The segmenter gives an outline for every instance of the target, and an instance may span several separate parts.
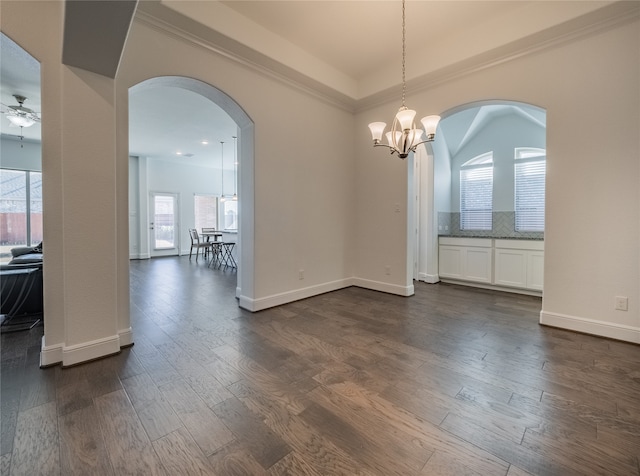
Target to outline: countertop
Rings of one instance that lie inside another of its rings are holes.
[[[497,236],[475,235],[460,235],[442,234],[437,237],[458,238],[473,238],[490,239],[513,240],[518,240],[539,241],[544,241],[544,238],[521,237],[507,236]]]

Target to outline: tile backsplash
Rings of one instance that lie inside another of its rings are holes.
[[[493,212],[492,216],[493,222],[493,230],[460,230],[460,212],[438,212],[438,235],[469,237],[512,238],[529,239],[535,239],[539,240],[544,239],[544,232],[519,232],[515,231],[515,212],[511,211],[504,211],[500,212]]]

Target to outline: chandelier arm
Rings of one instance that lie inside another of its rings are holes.
[[[415,151],[416,147],[422,144],[429,143],[430,143],[434,141],[434,139],[426,139],[416,144],[412,147],[412,151],[416,152]]]
[[[396,147],[380,142],[374,142],[374,147],[378,147],[382,146],[383,147],[388,147],[386,148],[390,149],[390,154],[392,155],[395,153],[401,154],[401,151],[396,148]]]

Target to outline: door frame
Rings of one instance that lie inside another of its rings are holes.
[[[147,224],[150,230],[149,237],[149,254],[151,258],[169,256],[181,256],[181,233],[180,194],[179,192],[171,192],[149,191],[149,208]],[[155,247],[155,233],[152,227],[156,225],[150,220],[154,219],[155,211],[155,196],[171,196],[174,200],[174,247],[170,248],[163,248],[159,249]]]

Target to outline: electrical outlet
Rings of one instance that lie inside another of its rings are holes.
[[[401,208],[399,203],[396,203],[395,206],[395,212],[398,213],[401,211]]]
[[[388,264],[386,267],[385,265],[385,273],[386,275],[390,275],[391,273],[391,268]]]
[[[299,269],[299,279],[302,280],[304,279],[304,269]]]
[[[615,310],[628,311],[628,297],[624,296],[616,296],[615,299]]]

